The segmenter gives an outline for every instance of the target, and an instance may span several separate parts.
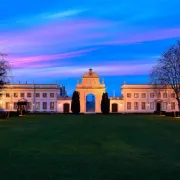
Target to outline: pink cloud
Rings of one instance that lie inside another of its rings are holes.
[[[90,52],[94,51],[98,48],[90,48],[92,49],[88,49],[76,51],[65,53],[49,55],[34,56],[30,57],[11,57],[11,56],[7,58],[10,63],[13,67],[20,67],[32,65],[34,66],[34,63],[38,63],[48,61],[56,60],[60,60],[65,59],[78,57],[83,56]],[[37,67],[42,65],[40,65],[36,64]]]

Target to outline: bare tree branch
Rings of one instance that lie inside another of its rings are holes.
[[[179,112],[180,110],[180,41],[178,41],[176,45],[170,47],[167,52],[163,53],[158,61],[157,65],[153,67],[152,71],[150,74],[150,83],[153,84],[156,90],[163,89],[165,89],[169,87],[173,90],[176,96],[176,98],[178,102]]]
[[[8,61],[5,60],[5,57],[8,55],[0,52],[0,89],[1,91],[4,87],[4,85],[10,82],[9,75],[9,74],[11,70],[10,65],[8,62]]]

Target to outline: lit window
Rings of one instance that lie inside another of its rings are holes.
[[[142,98],[146,98],[146,93],[142,93],[141,96]]]
[[[47,102],[43,102],[43,110],[46,110],[47,108]]]
[[[53,98],[54,98],[54,93],[50,93],[50,97]]]
[[[138,98],[139,96],[139,94],[138,93],[134,93],[134,98]]]
[[[36,102],[36,110],[40,110],[40,102]]]
[[[10,102],[6,102],[6,109],[9,110],[10,110]]]
[[[167,102],[163,102],[163,109],[166,110],[167,110]]]
[[[131,93],[127,93],[127,98],[131,98]]]
[[[154,110],[154,102],[150,102],[150,110]]]
[[[171,102],[171,110],[175,110],[175,102]]]
[[[163,98],[167,98],[167,93],[163,93]]]
[[[31,102],[27,102],[28,111],[29,110],[32,108],[32,103]]]
[[[146,108],[146,103],[144,102],[141,103],[142,109],[143,110],[147,109]]]
[[[154,93],[150,93],[150,98],[154,98]]]
[[[134,102],[134,110],[138,110],[138,102]]]
[[[54,110],[54,102],[50,102],[50,110]]]

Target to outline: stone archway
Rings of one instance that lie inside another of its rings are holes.
[[[80,94],[80,109],[81,113],[86,113],[86,97],[88,94],[92,94],[96,97],[95,110],[96,113],[101,113],[101,104],[102,94],[106,91],[104,82],[100,83],[99,77],[97,73],[92,71],[92,69],[89,69],[89,72],[85,73],[82,78],[82,82],[76,85],[76,92],[77,90]]]
[[[94,94],[88,94],[86,97],[86,112],[95,112],[96,100],[96,98]]]

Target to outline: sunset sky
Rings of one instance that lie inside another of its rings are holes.
[[[112,95],[113,90],[116,90],[116,95],[120,94],[120,87],[125,81],[128,84],[148,83],[148,74],[154,64],[156,64],[158,58],[169,46],[174,44],[180,37],[180,0],[169,0],[99,0],[53,0],[49,1],[39,0],[7,0],[1,2],[0,19],[0,51],[8,54],[7,60],[11,63],[12,67],[13,83],[17,83],[19,79],[23,84],[25,81],[39,83],[56,83],[65,84],[70,96],[74,89],[77,81],[90,67],[102,77],[104,77],[109,95]]]

